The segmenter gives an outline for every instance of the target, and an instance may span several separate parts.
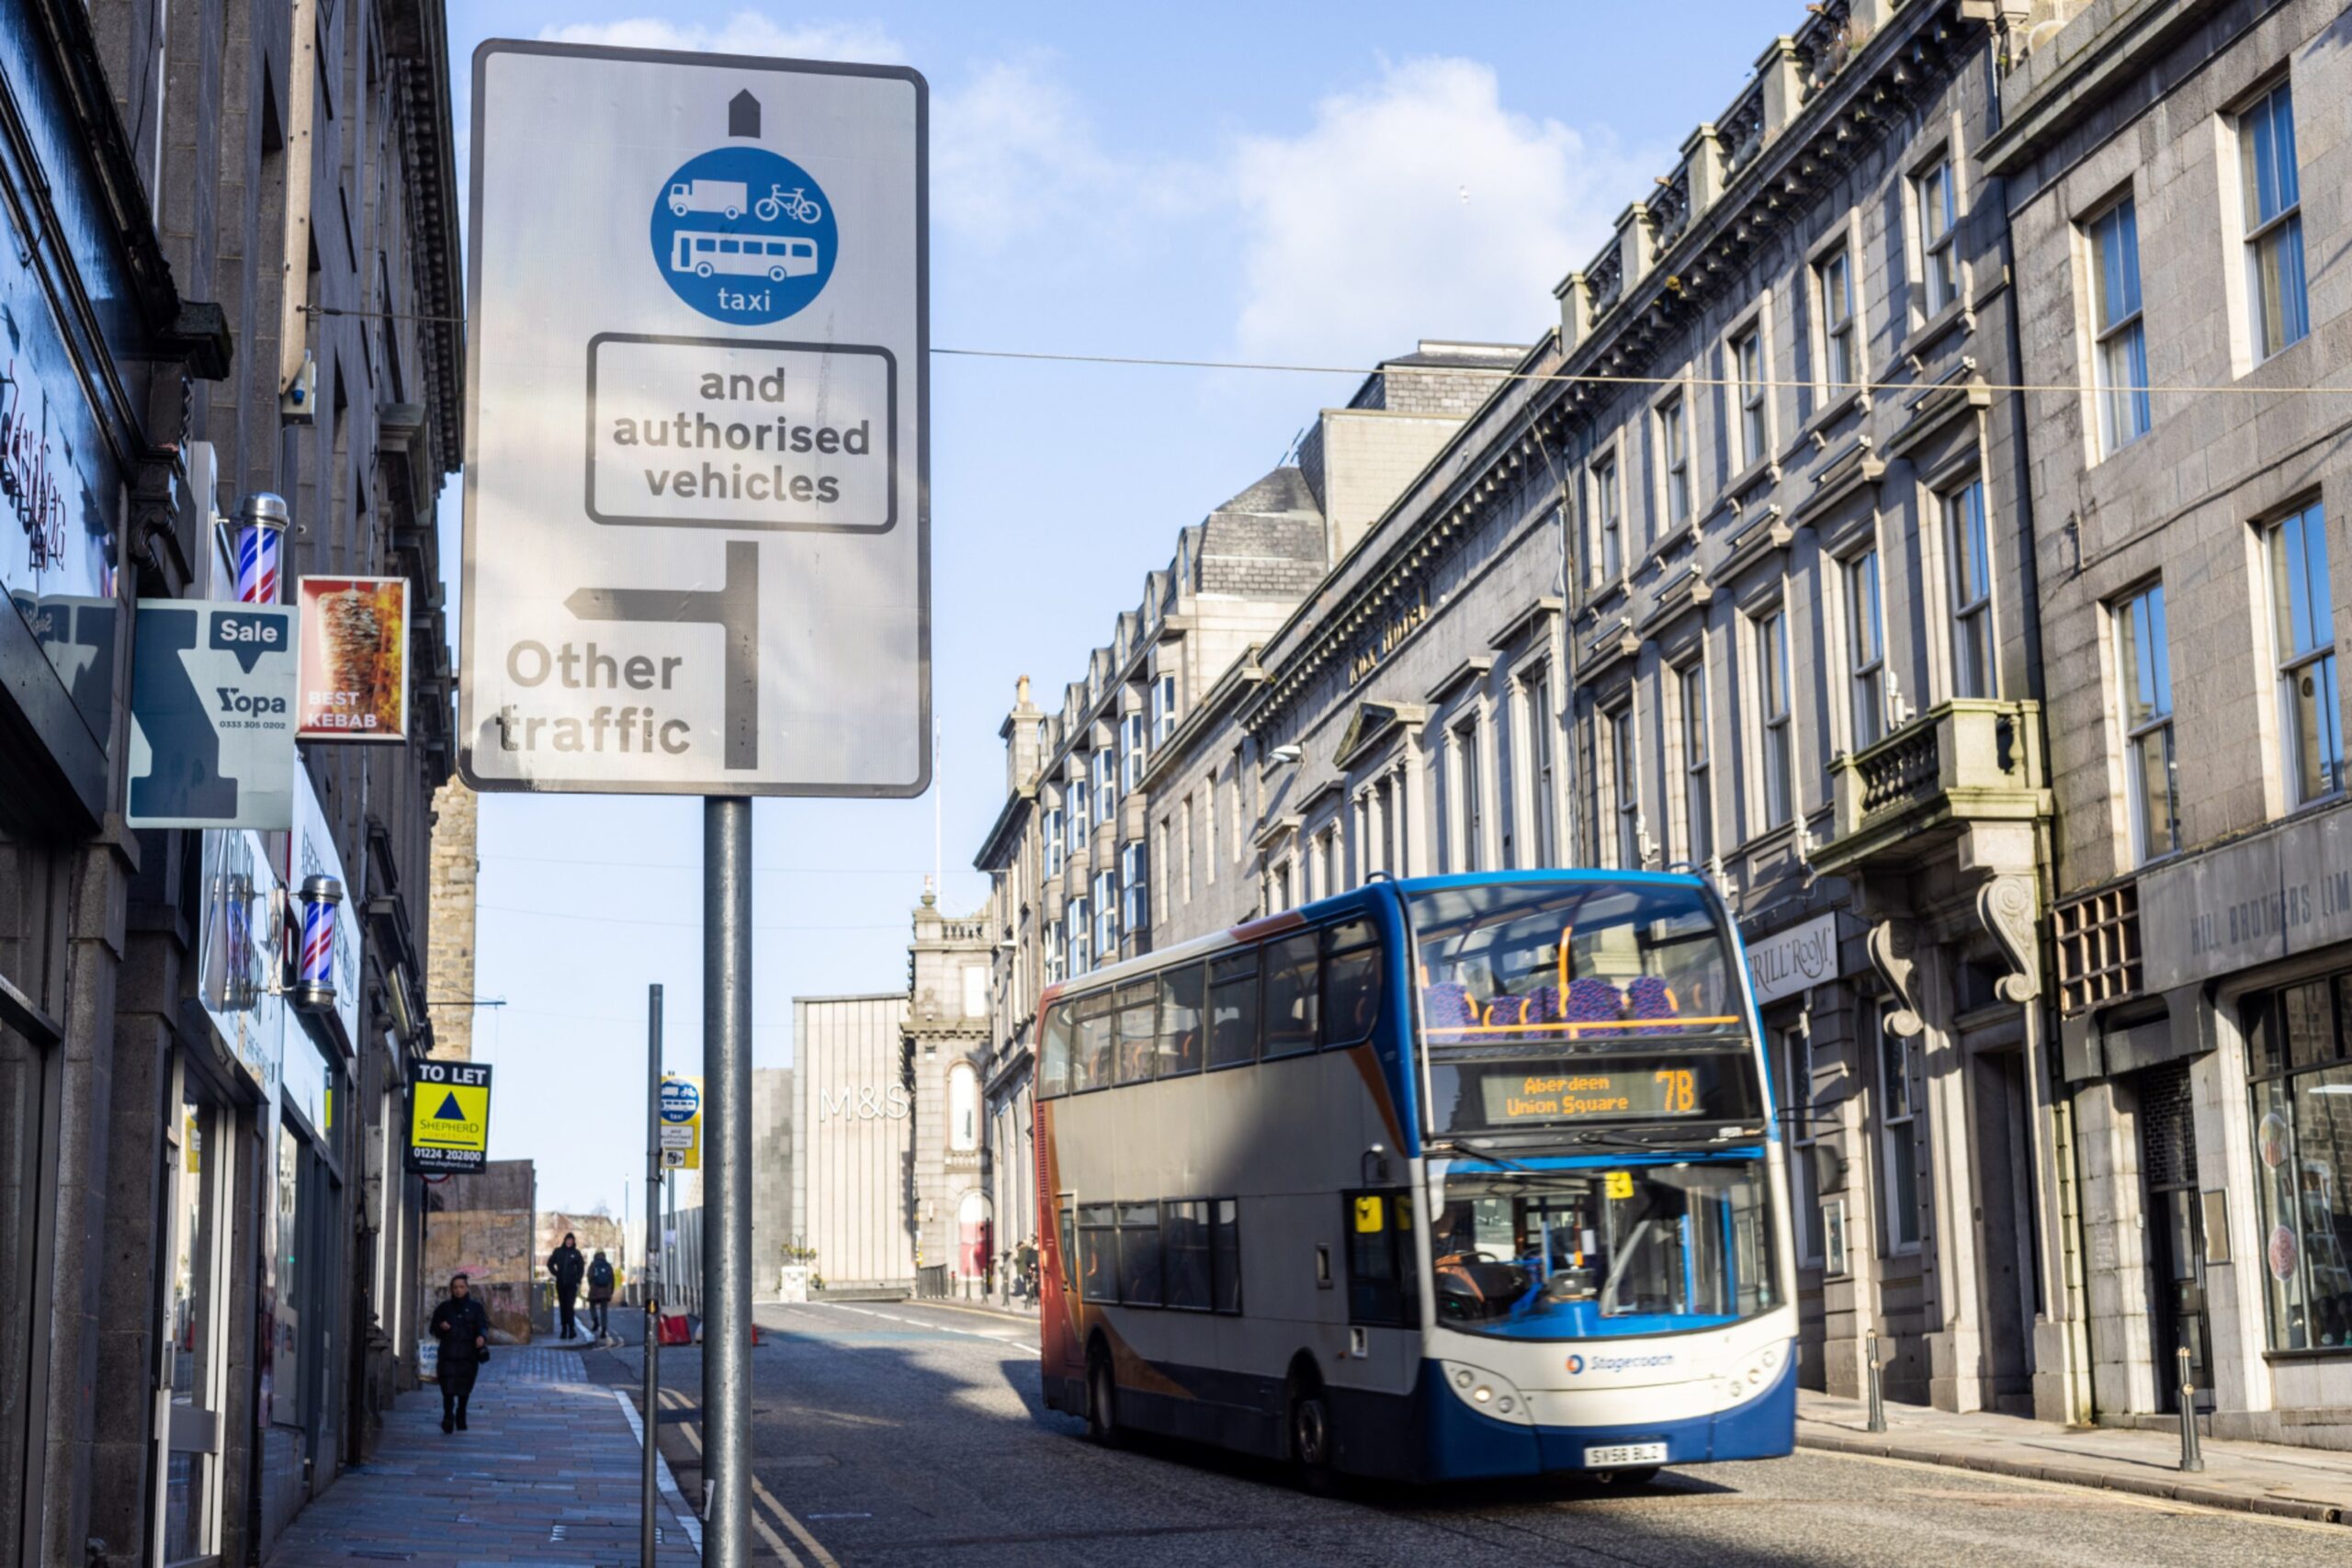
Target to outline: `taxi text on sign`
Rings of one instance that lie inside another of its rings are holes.
[[[605,793],[913,796],[929,774],[926,85],[904,69],[491,40],[475,54],[469,415],[461,719],[463,772],[478,789]]]
[[[658,1130],[662,1164],[665,1169],[700,1169],[703,1092],[701,1077],[671,1075],[662,1079]]]
[[[483,1064],[425,1061],[417,1063],[412,1090],[413,1114],[408,1168],[427,1173],[478,1172],[487,1163],[492,1067]]]

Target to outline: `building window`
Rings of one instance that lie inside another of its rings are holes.
[[[1603,457],[1595,463],[1591,469],[1598,539],[1597,549],[1600,583],[1613,582],[1621,574],[1623,567],[1621,503],[1614,457]]]
[[[1047,808],[1044,814],[1043,826],[1045,874],[1049,877],[1060,874],[1067,852],[1065,818],[1063,807],[1057,806]]]
[[[1060,983],[1067,976],[1067,954],[1064,921],[1057,919],[1048,924],[1046,934],[1045,951],[1046,983],[1050,986]]]
[[[1709,708],[1704,663],[1698,662],[1680,671],[1678,682],[1682,731],[1687,856],[1694,864],[1706,865],[1713,855]]]
[[[1096,872],[1092,881],[1091,906],[1093,912],[1093,948],[1098,963],[1114,963],[1118,955],[1119,935],[1118,877],[1113,870]]]
[[[1890,1252],[1916,1252],[1920,1243],[1920,1201],[1913,1054],[1909,1041],[1886,1028],[1883,1007],[1866,1008],[1863,1016],[1878,1045],[1881,1099],[1881,1137],[1886,1241]]]
[[[1792,1212],[1796,1258],[1801,1264],[1816,1267],[1823,1259],[1813,1111],[1814,1065],[1809,1029],[1801,1025],[1780,1031],[1778,1058],[1783,1071],[1784,1126],[1789,1145]]]
[[[1602,716],[1608,751],[1614,822],[1613,867],[1617,869],[1640,869],[1643,865],[1636,743],[1632,705]]]
[[[1108,823],[1115,818],[1118,796],[1118,784],[1115,755],[1107,748],[1092,753],[1094,819],[1099,823]]]
[[[1122,887],[1121,918],[1127,931],[1134,934],[1148,931],[1150,923],[1148,906],[1148,856],[1145,842],[1137,840],[1126,843],[1121,848],[1119,878]]]
[[[1755,616],[1753,627],[1758,703],[1759,765],[1763,827],[1768,829],[1785,825],[1792,817],[1793,746],[1786,610],[1777,607]]]
[[[2285,761],[2295,806],[2336,794],[2344,784],[2344,761],[2333,634],[2332,592],[2324,516],[2317,503],[2270,525],[2265,531],[2278,666],[2281,725],[2286,738]]]
[[[1090,821],[1089,787],[1086,780],[1081,777],[1070,781],[1066,791],[1068,840],[1067,850],[1073,856],[1084,851]]]
[[[1181,897],[1184,904],[1192,902],[1193,885],[1193,796],[1187,795],[1182,800],[1178,816],[1176,858],[1181,870]]]
[[[1147,720],[1143,712],[1129,713],[1122,719],[1120,756],[1122,775],[1121,787],[1129,794],[1138,788],[1143,775],[1147,756]]]
[[[1067,929],[1067,976],[1073,978],[1092,967],[1089,942],[1089,902],[1083,895],[1070,899],[1065,912],[1064,922]]]
[[[1956,191],[1951,162],[1946,158],[1921,174],[1915,184],[1921,249],[1925,315],[1933,318],[1958,299],[1959,286],[1956,239]]]
[[[1769,453],[1769,437],[1766,425],[1766,404],[1767,391],[1760,326],[1752,327],[1733,342],[1731,355],[1740,440],[1739,459],[1743,468],[1762,461]]]
[[[2095,344],[2094,367],[2103,452],[2114,452],[2147,432],[2153,422],[2141,295],[2135,209],[2127,197],[2089,225]]]
[[[1153,681],[1150,687],[1150,716],[1151,742],[1154,747],[1163,744],[1172,734],[1177,725],[1176,677],[1173,671],[1162,671]]]
[[[989,970],[985,964],[975,964],[966,965],[961,972],[963,993],[963,1011],[965,1017],[974,1019],[986,1018],[989,1012]]]
[[[1815,266],[1816,295],[1820,308],[1826,389],[1832,398],[1860,384],[1859,357],[1854,294],[1849,254],[1842,245],[1826,254]]]
[[[978,1148],[978,1081],[975,1070],[967,1063],[957,1063],[950,1071],[948,1081],[948,1124],[951,1152],[974,1152]]]
[[[1660,462],[1664,482],[1665,523],[1669,529],[1688,520],[1690,513],[1690,477],[1685,400],[1679,394],[1659,404],[1656,411]]]
[[[2248,999],[2245,1021],[2256,1132],[2256,1179],[2263,1209],[2263,1259],[2270,1347],[2278,1351],[2352,1348],[2352,1041],[2347,1041],[2347,1011],[2352,1010],[2352,976],[2338,973]]]
[[[1529,677],[1523,692],[1525,745],[1521,748],[1528,756],[1530,829],[1525,846],[1533,868],[1552,867],[1557,852],[1554,790],[1555,736],[1547,671],[1539,665]]]
[[[1401,783],[1390,778],[1383,778],[1375,792],[1375,805],[1380,819],[1379,837],[1382,868],[1394,875],[1405,875],[1403,828],[1400,812],[1404,796]]]
[[[2163,590],[2159,582],[2114,605],[2112,614],[2127,755],[2127,784],[2134,859],[2141,863],[2173,852],[2179,848],[2168,647]]]
[[[1483,833],[1477,725],[1473,721],[1453,731],[1453,824],[1455,834],[1453,871],[1475,872],[1481,869],[1480,855]]]
[[[1852,745],[1856,751],[1867,749],[1883,739],[1885,725],[1883,634],[1879,554],[1873,547],[1848,559],[1843,566],[1849,624],[1848,627]]]
[[[1989,550],[1982,478],[1973,479],[1942,498],[1950,566],[1954,697],[1990,698],[1996,694]]]
[[[2306,273],[2301,222],[2299,181],[2290,85],[2282,82],[2238,118],[2249,300],[2253,316],[2252,340],[2258,358],[2267,358],[2306,335],[2309,329]]]

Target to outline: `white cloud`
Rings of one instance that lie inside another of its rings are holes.
[[[541,39],[571,43],[808,59],[895,63],[903,60],[903,48],[887,29],[873,23],[813,23],[788,27],[755,11],[742,10],[717,25],[684,25],[651,17],[547,27],[540,33]]]
[[[1030,58],[985,64],[967,82],[940,95],[934,113],[933,178],[934,213],[986,243],[1034,224],[1044,209],[1060,207],[1109,177],[1109,162],[1098,152],[1073,96],[1041,59]]]
[[[1238,348],[1255,357],[1363,365],[1423,335],[1530,341],[1549,324],[1552,286],[1597,250],[1624,203],[1652,185],[1638,162],[1560,123],[1506,111],[1491,67],[1460,59],[1426,59],[1390,67],[1376,86],[1324,97],[1310,129],[1295,138],[1245,137],[1232,155],[1232,190],[1242,209],[1244,297],[1237,325]]]

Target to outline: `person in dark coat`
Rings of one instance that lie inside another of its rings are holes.
[[[465,1430],[469,1403],[481,1360],[486,1359],[488,1319],[481,1303],[469,1294],[469,1277],[461,1271],[451,1278],[448,1297],[434,1311],[429,1329],[440,1345],[437,1373],[444,1406],[442,1431]]]
[[[608,1335],[608,1308],[614,1295],[616,1282],[615,1269],[603,1249],[598,1249],[589,1266],[586,1278],[591,1329],[600,1341]]]
[[[552,1277],[560,1306],[560,1337],[568,1341],[577,1336],[576,1304],[586,1266],[573,1233],[566,1232],[560,1246],[548,1257],[548,1267]]]

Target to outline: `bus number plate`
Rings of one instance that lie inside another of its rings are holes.
[[[1590,1469],[1610,1468],[1643,1464],[1663,1463],[1667,1457],[1667,1445],[1663,1442],[1588,1447],[1584,1451],[1584,1465]]]

